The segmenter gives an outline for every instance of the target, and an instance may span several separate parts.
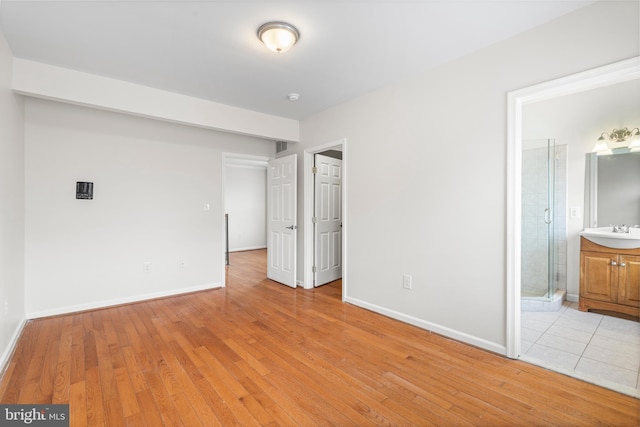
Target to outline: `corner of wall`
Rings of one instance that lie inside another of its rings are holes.
[[[11,91],[12,69],[13,54],[0,28],[0,197],[6,207],[0,213],[0,355],[0,373],[5,368],[26,322],[25,301],[24,244],[25,240],[25,173],[24,150],[24,99]]]

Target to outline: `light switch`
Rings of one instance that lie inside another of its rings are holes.
[[[579,219],[580,217],[580,207],[571,207],[570,210],[570,218],[573,219]]]

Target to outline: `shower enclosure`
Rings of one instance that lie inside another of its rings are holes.
[[[523,141],[522,162],[522,188],[521,279],[521,293],[523,301],[523,309],[546,310],[544,306],[538,305],[534,307],[527,306],[526,300],[555,302],[564,295],[557,290],[566,290],[566,226],[567,192],[567,145],[556,146],[555,139]],[[562,300],[556,307],[561,307]]]

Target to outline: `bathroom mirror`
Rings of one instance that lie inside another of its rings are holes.
[[[607,226],[613,224],[640,225],[640,152],[628,152],[599,156],[595,153],[587,153],[585,163],[585,205],[584,228]]]

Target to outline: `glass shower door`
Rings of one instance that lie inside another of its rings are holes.
[[[545,291],[545,298],[550,299],[553,297],[553,289],[556,275],[555,268],[555,229],[554,218],[556,210],[555,207],[556,161],[555,139],[549,139],[547,146],[547,206],[545,209],[545,221],[547,237],[547,285]]]
[[[554,139],[523,141],[522,164],[522,251],[521,293],[523,299],[550,300],[553,295],[556,279],[556,266],[555,229],[554,225],[556,184],[556,148]]]

